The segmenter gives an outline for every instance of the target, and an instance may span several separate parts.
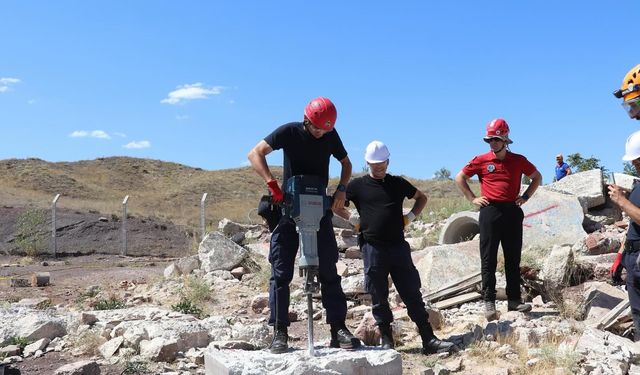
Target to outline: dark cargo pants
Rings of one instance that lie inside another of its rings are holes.
[[[272,233],[269,260],[272,266],[272,272],[269,289],[270,325],[290,326],[288,314],[290,299],[290,284],[293,278],[296,258],[299,246],[299,236],[296,231],[295,224],[291,219],[283,216]],[[319,262],[319,279],[321,286],[321,294],[322,302],[327,314],[326,323],[343,323],[347,316],[346,297],[341,286],[341,278],[337,273],[336,265],[338,258],[338,250],[331,221],[332,213],[328,213],[321,220],[317,238]]]

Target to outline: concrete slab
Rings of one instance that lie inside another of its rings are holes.
[[[422,286],[428,293],[436,291],[446,285],[463,279],[471,275],[480,271],[480,265],[479,240],[474,240],[459,243],[433,246],[424,249],[425,254],[415,265],[419,272]]]
[[[599,168],[591,170],[577,173],[567,176],[561,180],[548,185],[541,186],[539,189],[574,195],[577,196],[585,214],[589,208],[605,204],[605,199],[603,185],[603,173]]]
[[[205,352],[205,375],[264,375],[268,374],[289,375],[329,375],[348,374],[371,375],[396,375],[402,373],[402,361],[400,353],[394,350],[386,350],[375,347],[366,346],[356,350],[348,350],[316,347],[316,356],[310,357],[306,349],[291,349],[285,354],[272,354],[266,350],[254,351],[232,350],[220,350],[213,348],[208,348]]]

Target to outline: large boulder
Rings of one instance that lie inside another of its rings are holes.
[[[229,239],[221,232],[214,231],[207,234],[200,244],[198,254],[201,264],[201,269],[207,272],[211,272],[217,270],[225,270],[230,271],[243,261],[248,254],[248,250],[238,245]]]
[[[583,209],[584,213],[590,208],[605,204],[605,198],[603,190],[603,175],[601,169],[594,169],[587,171],[581,172],[569,175],[559,181],[541,187],[542,190],[553,191],[555,192],[569,194],[577,197]]]
[[[417,254],[414,258],[415,263],[420,275],[422,287],[429,292],[435,291],[446,285],[463,279],[471,275],[480,271],[479,241],[475,240],[460,243],[427,247],[422,252],[425,254]]]
[[[543,189],[539,189],[522,207],[524,213],[523,230],[523,250],[534,249],[549,249],[556,245],[572,245],[587,235],[582,226],[584,214],[580,203],[576,197]]]

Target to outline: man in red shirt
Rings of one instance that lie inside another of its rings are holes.
[[[485,316],[489,321],[497,319],[495,304],[496,292],[495,288],[496,282],[497,253],[500,242],[502,244],[505,260],[506,292],[508,299],[508,310],[526,312],[531,310],[531,306],[522,302],[520,288],[520,266],[523,230],[522,226],[524,215],[520,207],[532,196],[542,181],[542,177],[534,165],[523,156],[511,152],[508,147],[512,142],[509,136],[509,127],[505,120],[499,118],[491,121],[487,126],[484,141],[490,145],[490,151],[475,157],[458,173],[455,179],[457,186],[468,200],[481,208],[479,214],[482,291],[485,307]],[[468,180],[475,175],[479,177],[481,194],[478,198],[469,187]],[[531,183],[524,193],[520,196],[521,180],[523,174],[531,178]]]

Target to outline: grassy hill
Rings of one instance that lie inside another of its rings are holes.
[[[209,194],[206,201],[208,225],[215,225],[223,217],[242,222],[259,222],[254,210],[259,198],[268,191],[262,181],[250,167],[210,171],[165,161],[125,157],[110,157],[78,162],[49,162],[38,159],[9,159],[0,161],[0,203],[5,206],[16,206],[29,205],[48,208],[55,194],[62,194],[57,207],[96,212],[106,215],[120,214],[122,209],[121,202],[126,195],[130,195],[128,209],[132,215],[156,217],[194,228],[199,228],[200,202],[203,193]],[[472,207],[462,197],[452,181],[417,180],[408,178],[431,198],[424,214],[434,218],[447,217],[449,213]],[[281,175],[282,167],[271,167],[274,174]],[[338,180],[334,178],[329,185],[335,186]]]

